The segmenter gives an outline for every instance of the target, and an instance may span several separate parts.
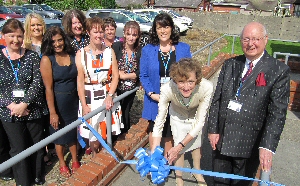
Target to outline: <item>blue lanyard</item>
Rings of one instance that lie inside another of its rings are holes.
[[[74,38],[75,43],[78,48],[81,49],[83,47],[80,47],[80,45],[76,39]],[[82,46],[84,41],[83,36],[81,38],[81,46]]]
[[[127,72],[130,73],[131,72],[132,64],[133,63],[130,63],[128,58],[128,54],[126,51],[126,55],[125,58],[126,62],[125,65],[129,67]],[[132,56],[131,61],[133,60],[134,56],[134,52],[132,52]]]
[[[6,53],[12,68],[12,70],[13,70],[16,81],[17,87],[19,84],[18,73],[20,66],[20,58],[19,59],[17,68],[14,68],[13,64],[8,52],[7,48],[4,49],[6,49]],[[20,50],[20,56],[21,58],[21,48]]]
[[[96,65],[96,61],[94,61],[94,57],[92,53],[92,52],[91,48],[90,51],[91,57],[94,62],[95,66]],[[102,62],[103,54],[102,52],[100,55],[100,64]],[[101,71],[100,67],[99,70],[97,67],[96,72],[97,73]]]
[[[172,47],[171,45],[170,50],[166,61],[163,53],[160,48],[159,51],[161,55],[161,57],[165,70],[165,78],[166,76],[166,72],[168,68],[168,66],[171,56],[172,51]]]
[[[240,95],[241,90],[243,83],[244,82],[240,81],[240,84],[238,89],[236,93],[236,97],[237,99]]]

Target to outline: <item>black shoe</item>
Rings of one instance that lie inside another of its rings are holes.
[[[44,183],[44,181],[40,178],[35,178],[34,183],[34,184],[39,185],[43,185]]]
[[[0,178],[5,181],[8,181],[13,180],[13,177],[11,177],[1,176]]]

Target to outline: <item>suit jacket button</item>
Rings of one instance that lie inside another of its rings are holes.
[[[257,96],[257,93],[254,93],[254,96]]]
[[[243,127],[243,125],[240,126]]]
[[[249,111],[245,109],[244,112],[245,112]]]

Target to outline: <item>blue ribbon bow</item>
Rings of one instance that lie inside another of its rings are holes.
[[[200,170],[173,166],[169,166],[167,160],[162,154],[164,149],[160,147],[156,147],[155,151],[151,154],[146,152],[145,148],[138,148],[134,155],[138,160],[133,160],[119,161],[116,155],[106,143],[100,134],[92,127],[87,123],[83,117],[78,118],[88,127],[101,144],[107,151],[107,152],[111,154],[116,161],[123,164],[137,164],[136,168],[140,174],[141,177],[144,177],[150,173],[151,175],[151,179],[152,183],[157,184],[163,183],[166,177],[168,177],[170,169],[197,174],[200,174],[208,176],[221,177],[231,179],[249,180],[254,181],[260,183],[265,183],[268,185],[281,186],[285,186],[276,182],[263,181],[258,179],[252,178],[231,174]]]

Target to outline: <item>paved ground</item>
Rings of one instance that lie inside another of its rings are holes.
[[[300,129],[300,113],[288,111],[287,118],[284,130],[276,153],[274,157],[273,168],[273,172],[271,176],[272,181],[278,183],[283,184],[287,186],[299,186],[300,181],[298,177],[300,172],[300,168],[298,164],[300,151],[300,137],[299,133]],[[141,178],[138,172],[136,171],[135,166],[128,166],[121,174],[111,185],[116,186],[126,186],[149,185],[153,185],[150,181],[149,177],[145,178]],[[184,173],[183,176],[186,186],[190,186],[197,185],[196,180],[188,173]],[[168,178],[168,179],[163,185],[168,186],[172,186],[176,185],[175,180],[175,176],[173,172]],[[185,154],[185,167],[189,167],[193,163],[188,161],[192,159],[190,153]],[[209,79],[215,84],[217,80],[217,75]]]

